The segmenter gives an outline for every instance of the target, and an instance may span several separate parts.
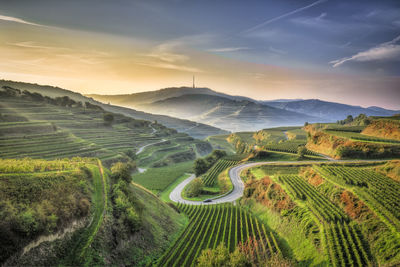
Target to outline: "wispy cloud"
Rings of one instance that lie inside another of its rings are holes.
[[[7,16],[1,15],[0,16],[0,20],[5,21],[13,22],[17,23],[30,25],[43,27],[44,25],[34,23],[26,21],[26,20],[21,19],[14,17]]]
[[[294,10],[284,14],[265,21],[246,30],[241,33],[246,33],[251,32],[258,29],[263,27],[269,24],[277,21],[287,17],[305,10],[325,2],[329,0],[319,0],[315,2],[312,2],[314,3],[308,5]]]
[[[271,45],[268,49],[270,51],[276,54],[283,55],[287,54],[287,51],[286,51],[272,47]]]
[[[206,51],[211,52],[232,52],[244,50],[248,50],[250,48],[246,47],[222,47],[224,48],[219,48],[209,49]]]
[[[364,62],[368,61],[391,60],[400,60],[400,45],[396,43],[400,41],[400,35],[390,41],[383,43],[379,45],[369,49],[365,51],[360,52],[352,56],[339,59],[328,62],[334,67],[338,67],[346,62],[353,61]]]

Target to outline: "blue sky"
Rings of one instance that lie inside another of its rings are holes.
[[[85,51],[91,47],[100,52],[111,52],[114,56],[115,70],[130,66],[128,62],[121,62],[122,58],[131,57],[132,70],[143,73],[142,77],[148,77],[149,69],[139,70],[137,66],[158,68],[157,83],[146,82],[144,78],[137,82],[121,79],[117,81],[120,85],[118,92],[152,90],[165,86],[180,84],[171,81],[195,74],[208,86],[216,90],[251,96],[260,95],[260,99],[279,98],[299,98],[293,92],[303,92],[305,98],[319,98],[336,101],[343,100],[334,94],[350,91],[348,103],[370,106],[375,98],[377,105],[400,109],[400,88],[400,1],[346,1],[332,0],[302,1],[298,0],[274,1],[227,1],[223,0],[207,1],[164,0],[160,1],[137,1],[127,0],[105,1],[99,0],[71,1],[36,0],[0,1],[0,31],[2,43],[23,45],[24,49],[30,48],[63,46],[63,48]],[[242,79],[239,83],[240,87],[235,88],[231,78],[244,69],[252,73],[253,81]],[[96,91],[94,83],[71,83],[77,90]],[[10,69],[3,63],[0,69],[5,75],[17,72]],[[112,42],[109,46],[90,43],[95,39],[102,43]],[[6,41],[5,34],[16,36],[14,41]],[[355,97],[365,92],[364,102]],[[294,81],[300,80],[302,84],[294,89]],[[24,41],[22,33],[32,36]],[[167,69],[170,73],[160,72],[162,68]],[[49,55],[40,58],[50,60]],[[109,65],[111,60],[103,63]],[[388,96],[383,98],[382,92]],[[46,76],[51,72],[47,69]],[[265,79],[263,84],[259,79]]]

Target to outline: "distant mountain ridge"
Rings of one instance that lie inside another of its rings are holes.
[[[234,96],[214,91],[208,88],[176,87],[171,87],[154,91],[120,95],[100,95],[92,94],[87,96],[103,102],[137,109],[148,112],[172,116],[208,124],[231,131],[251,131],[271,127],[281,126],[302,125],[305,121],[312,122],[333,122],[344,119],[348,115],[358,116],[361,112],[369,116],[389,116],[399,112],[378,107],[373,107],[365,108],[315,99],[280,99],[268,101],[259,101],[251,98],[240,96]]]
[[[333,122],[344,118],[349,115],[356,116],[362,113],[368,116],[390,116],[400,112],[395,110],[390,110],[379,107],[372,107],[364,108],[360,106],[356,106],[332,102],[324,101],[317,99],[309,99],[305,100],[302,100],[286,102],[275,101],[271,101],[266,104],[278,108],[301,113],[307,114],[313,116],[318,117],[327,122]]]

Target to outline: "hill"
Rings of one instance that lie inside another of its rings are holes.
[[[306,121],[313,121],[317,118],[294,112],[279,109],[247,100],[233,100],[222,96],[199,94],[189,94],[176,97],[174,97],[139,106],[140,108],[149,112],[159,113],[205,123],[231,131],[239,131],[244,129],[249,130],[255,130],[272,126],[287,125],[301,125]]]
[[[105,265],[111,261],[116,264],[142,266],[151,262],[160,257],[186,223],[186,219],[169,206],[161,202],[156,196],[137,185],[127,183],[123,180],[117,179],[114,172],[110,174],[96,159],[75,158],[52,161],[25,159],[17,160],[0,160],[0,185],[2,193],[0,197],[2,221],[0,225],[1,245],[1,263],[7,266],[46,266],[63,265],[68,266]]]
[[[318,123],[309,125],[303,128],[307,131],[308,138],[306,148],[338,159],[343,158],[391,158],[400,156],[400,141],[396,139],[398,133],[399,125],[395,117],[378,118],[368,117],[368,126],[355,126],[351,124],[340,125],[338,124],[322,124]]]
[[[113,104],[122,106],[127,107],[133,107],[138,106],[144,104],[148,104],[162,100],[166,99],[171,98],[194,94],[198,95],[202,94],[203,95],[219,96],[234,100],[243,100],[256,101],[250,98],[239,96],[233,96],[226,94],[214,91],[208,88],[179,87],[171,87],[153,91],[152,91],[129,94],[114,95],[110,95],[88,94],[87,96],[103,102],[109,102]]]
[[[303,113],[312,116],[321,118],[321,121],[330,122],[335,122],[344,118],[349,115],[356,116],[360,114],[364,114],[368,116],[390,116],[398,113],[398,111],[390,110],[385,109],[377,107],[372,107],[364,108],[359,106],[355,106],[332,102],[329,102],[316,99],[309,99],[307,100],[285,101],[265,101],[264,103],[270,106],[295,112]]]
[[[111,112],[120,113],[139,120],[155,121],[167,127],[175,129],[180,132],[186,133],[193,137],[202,139],[210,135],[221,134],[228,133],[225,131],[208,125],[187,120],[184,120],[163,115],[156,115],[135,110],[131,108],[127,108],[105,104],[97,101],[89,97],[84,96],[78,93],[57,87],[42,85],[19,82],[12,81],[0,80],[0,87],[5,86],[20,89],[21,91],[26,90],[39,93],[44,96],[48,96],[53,98],[67,96],[75,101],[84,103],[87,102],[102,107],[103,109]]]

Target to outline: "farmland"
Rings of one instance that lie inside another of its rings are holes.
[[[225,205],[199,206],[178,205],[178,208],[190,218],[189,224],[185,230],[172,246],[158,262],[158,266],[193,266],[202,249],[211,248],[216,248],[220,243],[224,243],[231,253],[240,242],[244,243],[250,238],[256,240],[262,244],[260,249],[269,255],[280,253],[280,249],[273,233],[266,230],[264,225],[248,212],[236,206],[223,204]]]
[[[104,111],[95,108],[73,107],[48,104],[40,100],[31,101],[28,97],[20,97],[8,97],[0,99],[0,112],[4,120],[0,122],[0,156],[8,158],[21,158],[26,157],[51,159],[78,156],[99,158],[108,166],[114,162],[129,160],[129,156],[134,155],[137,148],[144,145],[159,142],[165,139],[171,139],[170,146],[174,146],[175,150],[166,151],[157,158],[161,161],[174,152],[186,152],[192,150],[203,155],[205,149],[199,150],[204,142],[198,140],[191,143],[193,139],[184,134],[178,134],[173,130],[158,124],[132,119],[116,113],[111,125],[105,124],[103,117]],[[154,163],[153,157],[150,161]],[[161,162],[159,164],[169,164]]]
[[[205,187],[206,186],[211,186],[215,185],[217,178],[220,173],[228,168],[233,166],[237,164],[239,162],[237,161],[220,159],[215,165],[214,163],[213,167],[202,177],[203,179]]]
[[[320,163],[311,165],[283,165],[261,166],[252,168],[245,174],[249,179],[246,184],[250,191],[245,191],[245,195],[249,194],[242,204],[249,206],[264,220],[270,222],[268,218],[261,216],[263,210],[280,222],[280,224],[268,223],[277,233],[300,245],[303,241],[289,237],[291,230],[281,226],[292,222],[312,226],[315,230],[319,228],[320,235],[311,234],[306,226],[300,227],[300,231],[306,239],[310,239],[316,248],[324,251],[323,253],[332,266],[373,266],[377,262],[391,266],[399,263],[400,243],[398,224],[399,183],[388,177],[376,172],[380,167],[379,163],[347,163],[347,165],[331,163]],[[265,185],[264,190],[269,190],[268,194],[269,200],[265,199],[259,186],[252,192],[255,179],[261,179]],[[288,196],[295,202],[296,206],[290,205],[280,194],[277,185],[281,186]],[[300,259],[306,256],[306,250],[295,255]],[[273,179],[268,182],[263,177],[267,174]],[[249,202],[248,198],[255,198],[258,204]],[[282,212],[275,213],[283,208],[286,215],[282,217]],[[276,183],[276,186],[268,186],[268,183]],[[277,200],[286,202],[273,204]],[[290,249],[294,249],[293,245],[289,244]]]

